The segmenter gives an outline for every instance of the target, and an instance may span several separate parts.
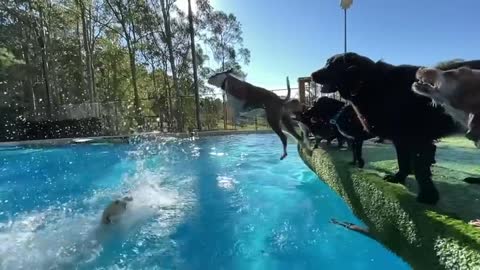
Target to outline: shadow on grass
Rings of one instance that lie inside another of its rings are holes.
[[[441,195],[441,199],[436,208],[439,211],[445,212],[452,216],[468,221],[476,218],[480,218],[480,185],[473,185],[463,182],[463,178],[478,176],[477,171],[480,175],[480,150],[473,148],[457,148],[443,145],[438,148],[436,157],[437,163],[432,167],[433,179]],[[364,149],[364,155],[367,162],[365,169],[373,174],[377,174],[380,178],[387,174],[394,174],[398,168],[394,149],[392,145],[378,144],[368,144]],[[326,149],[335,161],[348,162],[350,157],[345,151],[339,151],[335,149]],[[406,184],[407,189],[414,194],[419,190],[414,176],[410,175],[407,179]],[[353,167],[345,164],[347,170]]]

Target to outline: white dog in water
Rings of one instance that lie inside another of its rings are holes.
[[[103,212],[101,220],[102,225],[103,224],[110,224],[115,222],[124,214],[127,209],[127,205],[134,199],[130,196],[123,197],[125,198],[115,200],[108,205]]]

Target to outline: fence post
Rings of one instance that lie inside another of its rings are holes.
[[[255,118],[255,131],[258,131],[257,116],[256,115]]]

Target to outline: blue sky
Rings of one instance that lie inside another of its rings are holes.
[[[431,65],[443,60],[454,58],[480,58],[480,26],[479,22],[480,0],[399,0],[395,1],[389,0],[353,0],[353,5],[348,11],[348,50],[363,54],[375,60],[383,59],[394,64],[406,64]],[[244,35],[244,45],[251,50],[251,62],[245,69],[248,74],[247,81],[269,89],[285,88],[285,76],[289,76],[294,88],[298,77],[309,76],[311,72],[323,66],[329,56],[343,51],[343,13],[337,0],[213,0],[212,4],[218,9],[234,13],[242,24]]]

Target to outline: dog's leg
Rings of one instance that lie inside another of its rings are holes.
[[[303,139],[296,131],[292,124],[291,118],[289,116],[285,115],[283,115],[281,119],[282,122],[286,130],[300,142],[304,140]]]
[[[341,135],[337,130],[337,134],[336,136],[338,144],[338,148],[343,148],[343,147],[345,140],[343,136],[344,135]]]
[[[411,171],[411,146],[409,142],[405,142],[400,140],[394,140],[394,145],[396,150],[398,166],[399,166],[399,171],[394,175],[387,175],[384,179],[389,182],[393,183],[397,183],[404,184],[406,178]]]
[[[431,147],[431,143],[428,142],[423,144],[417,144],[416,147],[414,165],[415,176],[418,183],[419,188],[419,192],[417,196],[417,201],[421,203],[432,204],[432,205],[436,204],[439,199],[439,194],[431,178],[432,178],[431,168],[432,162],[432,158],[435,154],[435,150]]]
[[[351,146],[351,150],[353,158],[353,161],[348,164],[353,166],[357,164],[358,159],[356,151],[356,141],[354,140],[347,140],[351,143],[348,144]]]
[[[287,155],[286,146],[287,148],[287,139],[286,135],[282,132],[280,121],[281,121],[280,116],[280,115],[275,113],[275,110],[270,109],[266,109],[266,115],[267,121],[274,132],[278,135],[281,140],[283,148],[283,153],[281,157],[280,156],[280,160],[283,160]]]
[[[356,139],[356,146],[355,144],[356,149],[355,149],[359,168],[363,168],[365,163],[365,162],[362,157],[362,153],[363,143],[364,141],[360,139]]]
[[[318,148],[321,142],[321,138],[315,137],[315,141],[314,148]]]
[[[326,143],[329,147],[330,146],[332,141],[334,138],[329,138],[327,140],[326,138]]]
[[[292,124],[292,121],[289,115],[283,115],[281,119],[284,126],[288,133],[289,133],[296,139],[299,144],[301,144],[304,149],[307,150],[309,155],[311,155],[312,149],[311,151],[310,146],[308,140],[307,142],[299,135],[298,134]]]

